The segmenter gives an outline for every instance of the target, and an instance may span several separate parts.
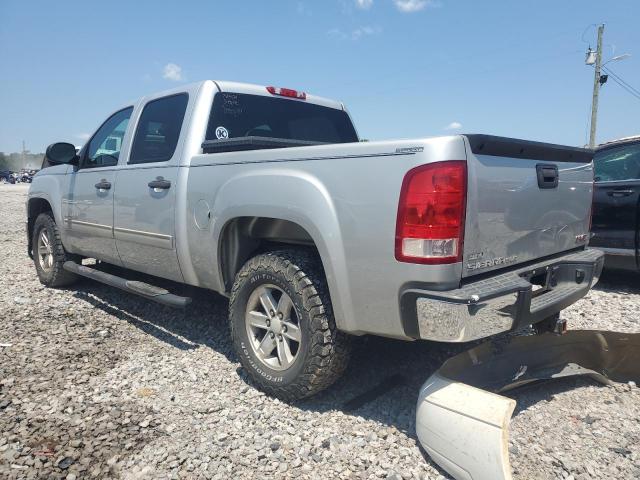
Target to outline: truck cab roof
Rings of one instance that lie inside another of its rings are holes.
[[[605,149],[616,146],[630,144],[640,142],[640,135],[634,135],[632,136],[624,137],[616,139],[606,142],[600,144],[596,146],[596,150],[600,150]]]
[[[173,88],[148,95],[127,104],[124,107],[141,102],[146,102],[153,98],[157,98],[184,92],[190,93],[199,91],[205,83],[212,83],[219,92],[238,93],[256,95],[270,97],[275,96],[268,91],[266,86],[254,84],[221,80],[206,80],[182,85]],[[280,98],[292,101],[300,101],[340,110],[345,110],[344,104],[338,101],[310,94],[305,92],[305,99],[299,99],[282,96],[278,97]]]

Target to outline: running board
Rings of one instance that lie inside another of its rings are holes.
[[[183,308],[190,304],[192,299],[188,297],[184,297],[171,294],[168,290],[145,283],[137,281],[132,281],[91,268],[86,266],[80,265],[72,261],[68,261],[63,264],[63,269],[73,273],[125,291],[134,294],[141,296],[149,300],[165,305],[178,308]]]

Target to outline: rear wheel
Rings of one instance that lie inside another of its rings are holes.
[[[348,336],[336,329],[324,276],[318,260],[309,251],[285,250],[260,255],[249,260],[239,272],[233,286],[230,304],[230,322],[233,344],[243,366],[258,387],[269,394],[290,401],[310,396],[329,386],[342,374],[348,362],[349,346]]]
[[[73,284],[79,278],[74,274],[63,269],[64,262],[70,260],[77,260],[76,256],[71,255],[66,252],[60,238],[59,230],[51,213],[42,213],[37,218],[34,224],[33,233],[33,254],[34,262],[37,274],[41,283],[48,287],[61,287]]]

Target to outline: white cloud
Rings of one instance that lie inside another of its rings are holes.
[[[372,5],[373,4],[373,0],[355,0],[356,6],[361,9],[369,9]]]
[[[402,12],[406,13],[410,13],[419,11],[423,9],[433,3],[429,0],[393,0],[396,8]]]
[[[379,27],[369,26],[363,26],[353,30],[349,33],[343,31],[337,28],[332,29],[327,32],[328,36],[341,40],[345,40],[349,38],[353,40],[358,40],[366,36],[370,36],[379,34],[383,30]]]
[[[447,125],[444,129],[447,130],[458,130],[462,128],[462,124],[460,122],[454,121]]]
[[[172,81],[177,81],[175,82],[182,81],[184,78],[182,72],[182,67],[176,64],[172,63],[168,63],[168,64],[164,66],[163,73],[163,78]]]
[[[357,40],[361,38],[361,37],[379,34],[381,31],[380,27],[364,26],[356,29],[352,31],[351,36],[352,40]]]
[[[83,141],[85,141],[89,139],[91,135],[88,133],[79,133],[75,135],[75,137]]]
[[[340,39],[346,39],[347,35],[341,30],[337,28],[334,28],[326,32],[329,37]]]

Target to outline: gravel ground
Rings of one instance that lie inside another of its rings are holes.
[[[227,300],[205,291],[190,291],[195,303],[182,313],[86,280],[69,290],[52,290],[41,287],[25,250],[24,215],[25,186],[0,185],[0,279],[0,478],[345,478],[448,479],[419,447],[415,434],[414,415],[418,388],[442,361],[461,347],[370,338],[356,339],[354,357],[344,377],[331,389],[312,399],[290,406],[253,390],[232,351],[226,323]],[[511,393],[519,403],[511,425],[511,460],[516,479],[640,478],[640,389],[628,385],[602,386],[587,379],[567,379],[538,385]],[[606,276],[592,293],[565,312],[571,328],[595,328],[639,332],[640,282],[637,276]]]

